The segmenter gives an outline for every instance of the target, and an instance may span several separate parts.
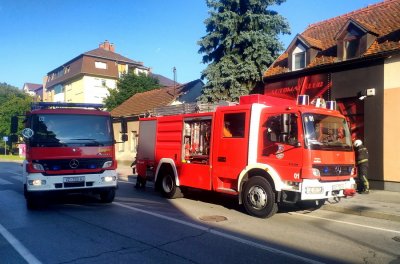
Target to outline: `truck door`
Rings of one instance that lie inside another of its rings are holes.
[[[237,179],[240,173],[245,167],[247,165],[248,153],[249,121],[250,117],[250,113],[249,109],[236,110],[230,110],[222,110],[216,117],[216,121],[213,145],[213,166],[212,170],[213,188],[218,191],[227,192],[236,192],[238,188],[237,185]]]
[[[278,173],[282,179],[282,180],[293,181],[299,180],[301,167],[303,160],[303,147],[301,147],[300,138],[302,138],[300,131],[301,131],[300,126],[301,122],[300,115],[295,113],[269,113],[264,115],[263,114],[261,132],[262,138],[260,142],[261,152],[260,162],[271,165]]]

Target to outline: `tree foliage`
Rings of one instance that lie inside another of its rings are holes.
[[[10,135],[10,127],[11,117],[15,115],[22,115],[30,109],[30,103],[32,102],[32,98],[17,88],[12,86],[5,83],[0,83],[0,135],[1,137]],[[18,128],[22,129],[23,123],[19,122],[20,127]]]
[[[200,102],[216,102],[220,100],[237,101],[240,95],[248,94],[258,81],[262,81],[262,74],[273,62],[284,48],[279,39],[279,34],[290,34],[289,25],[285,18],[276,12],[266,9],[272,5],[279,5],[286,0],[206,0],[210,16],[205,21],[207,34],[198,42],[200,46],[199,53],[203,53],[203,63],[208,64],[207,68],[202,73],[202,78],[208,80],[204,87]]]
[[[157,79],[151,77],[144,74],[140,74],[138,75],[132,72],[122,76],[118,81],[116,89],[109,89],[109,97],[105,98],[104,103],[106,107],[109,111],[115,108],[135,94],[143,92],[154,89],[159,87],[159,83]]]

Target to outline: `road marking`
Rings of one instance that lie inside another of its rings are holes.
[[[24,247],[20,242],[19,240],[18,240],[10,233],[0,224],[0,233],[8,242],[27,262],[27,263],[34,264],[41,264],[41,263],[36,257],[31,254],[29,250]]]
[[[10,174],[13,174],[21,177],[22,173],[21,172],[17,172],[10,170],[6,170],[4,171]]]
[[[7,185],[14,184],[6,180],[0,179],[0,185]]]
[[[287,252],[258,243],[226,233],[219,231],[213,229],[208,227],[177,219],[160,214],[141,209],[123,204],[118,202],[113,202],[113,204],[117,205],[124,208],[134,211],[140,212],[146,214],[159,218],[170,221],[187,226],[206,232],[235,241],[243,244],[264,250],[269,252],[303,261],[309,263],[319,264],[323,263],[311,259]]]
[[[22,178],[19,174],[19,176],[11,176],[11,178],[17,181],[22,182],[23,182]]]
[[[324,220],[338,223],[351,225],[361,227],[377,230],[382,231],[396,233],[400,234],[400,231],[388,229],[376,227],[365,225],[348,222],[326,218],[317,216],[309,215],[293,212],[289,213],[291,214],[298,215],[300,216],[312,218]]]

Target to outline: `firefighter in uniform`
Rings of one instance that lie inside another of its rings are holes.
[[[359,193],[369,194],[369,190],[368,173],[368,151],[366,147],[363,144],[361,140],[358,139],[354,141],[355,152],[356,156],[357,171],[358,175],[357,180],[357,188]]]

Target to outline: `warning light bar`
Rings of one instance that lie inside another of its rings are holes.
[[[55,102],[37,102],[31,104],[31,110],[43,109],[54,108],[92,108],[97,109],[104,108],[104,106],[103,104],[83,103],[73,103]]]

